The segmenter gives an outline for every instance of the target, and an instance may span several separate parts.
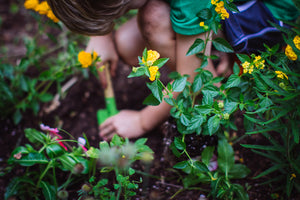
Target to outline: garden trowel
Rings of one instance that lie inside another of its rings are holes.
[[[100,125],[108,118],[118,113],[118,111],[116,105],[112,83],[111,78],[109,71],[109,67],[107,62],[104,66],[104,70],[107,82],[107,86],[104,91],[105,103],[106,107],[105,109],[101,109],[97,111],[97,116],[98,124]]]

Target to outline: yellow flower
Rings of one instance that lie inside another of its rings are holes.
[[[253,71],[254,66],[248,62],[246,60],[242,65],[243,69],[243,73],[247,73],[247,71],[250,75]]]
[[[216,5],[217,4],[219,0],[211,0],[211,4],[214,5]]]
[[[296,48],[300,50],[300,36],[298,35],[294,37],[293,41],[296,47]]]
[[[50,9],[50,8],[47,2],[45,1],[42,2],[38,5],[35,7],[35,11],[39,12],[39,14],[43,15],[47,15],[47,14]]]
[[[49,10],[47,14],[47,17],[51,19],[53,22],[58,23],[59,21],[59,20],[54,14],[52,10]]]
[[[203,21],[198,24],[202,27],[204,27],[204,25],[205,25]]]
[[[264,62],[265,64],[265,60],[262,59],[261,56],[256,56],[254,62],[254,66],[255,64],[256,68],[260,69],[264,69],[265,65]]]
[[[93,60],[92,61],[92,57],[91,53],[85,52],[86,51],[82,51],[80,52],[79,52],[78,56],[78,60],[82,66],[82,68],[86,68],[90,66],[91,65]]]
[[[92,54],[93,61],[97,59],[98,55],[97,52],[93,51]]]
[[[154,81],[156,77],[156,75],[158,71],[159,68],[156,66],[151,66],[150,68],[149,66],[150,78],[149,77],[150,81]]]
[[[292,173],[294,174],[291,174],[291,176],[290,180],[293,180],[291,179],[296,178],[296,174]]]
[[[283,79],[285,78],[288,79],[288,76],[284,73],[281,71],[275,71],[275,73],[276,73],[278,78]]]
[[[224,7],[224,3],[225,2],[221,1],[220,2],[216,4],[216,6],[221,8]]]
[[[290,45],[287,45],[286,49],[285,50],[285,54],[288,58],[289,59],[293,61],[297,60],[297,56]]]
[[[147,62],[146,60],[147,65],[151,66],[160,56],[160,54],[156,51],[152,50],[148,50],[147,53]],[[142,61],[145,63],[145,61],[143,57]]]
[[[37,5],[38,7],[39,3],[39,0],[26,0],[24,3],[24,7],[27,9],[35,9]]]
[[[228,18],[229,18],[229,14],[225,8],[223,7],[221,10],[221,19],[225,20],[223,19]]]

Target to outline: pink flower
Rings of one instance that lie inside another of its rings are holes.
[[[43,124],[40,124],[40,126],[41,130],[46,131],[50,133],[50,135],[58,137],[59,138],[55,140],[59,142],[57,143],[67,151],[67,147],[63,144],[64,143],[59,140],[62,139],[62,136],[58,134],[59,132],[60,131],[56,128],[50,128],[50,127]]]
[[[78,145],[82,147],[82,148],[86,153],[87,149],[84,145],[86,144],[86,140],[84,138],[80,137],[78,139]]]

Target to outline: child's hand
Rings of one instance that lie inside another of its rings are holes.
[[[139,111],[126,110],[122,110],[121,112],[116,115],[109,118],[99,126],[100,131],[99,136],[105,140],[111,140],[114,134],[117,134],[122,137],[127,138],[136,138],[143,135],[146,131],[142,129],[141,119],[141,115]]]
[[[115,76],[115,74],[119,57],[114,45],[113,39],[111,34],[103,36],[94,36],[90,37],[90,40],[86,49],[87,52],[90,52],[95,51],[100,56],[101,60],[101,62],[97,63],[97,66],[100,67],[104,65],[104,63],[108,62],[110,66],[110,72],[112,76]],[[107,84],[107,82],[104,73],[99,72],[100,80],[101,84],[103,88],[106,88]]]

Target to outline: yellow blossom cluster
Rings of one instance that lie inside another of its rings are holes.
[[[278,78],[283,79],[285,78],[288,79],[288,77],[284,72],[280,71],[275,71],[276,74]]]
[[[152,50],[148,50],[147,53],[147,58],[145,62],[144,58],[141,60],[149,66],[151,66],[160,56],[160,54],[156,51]]]
[[[224,19],[229,18],[229,14],[225,8],[224,7],[224,3],[223,1],[215,0],[211,0],[211,4],[215,6],[215,10],[220,16],[222,20],[226,20]]]
[[[46,15],[49,18],[54,22],[56,23],[59,22],[59,19],[55,16],[53,12],[46,1],[41,1],[43,2],[39,3],[39,0],[27,0],[24,2],[24,6],[26,9],[30,9],[35,11],[42,15]]]
[[[150,78],[149,77],[150,81],[154,81],[156,77],[156,75],[158,71],[159,68],[156,66],[151,66],[150,68],[149,66]]]
[[[154,81],[156,79],[157,73],[159,69],[159,67],[157,66],[152,66],[155,61],[160,57],[160,55],[157,51],[153,50],[148,50],[147,53],[147,57],[146,62],[144,58],[142,58],[142,62],[146,64],[147,67],[148,65],[149,74],[150,72],[150,78],[149,76],[150,81]]]
[[[294,37],[293,41],[297,49],[300,50],[300,35],[299,37],[298,35]]]
[[[265,60],[260,56],[255,56],[253,62],[249,63],[251,62],[245,61],[242,65],[243,69],[243,73],[247,73],[251,74],[253,71],[255,66],[258,69],[264,69],[265,65]]]
[[[285,48],[285,54],[288,58],[289,59],[293,61],[297,60],[297,56],[296,53],[295,53],[290,45],[286,45],[288,46]]]
[[[260,69],[264,69],[265,65],[265,60],[262,59],[261,56],[256,56],[254,60],[254,62],[253,62],[256,67],[256,68]]]
[[[79,52],[78,56],[78,60],[82,67],[82,68],[86,68],[90,66],[91,64],[92,66],[93,61],[95,61],[96,60],[98,55],[97,54],[94,50],[93,53],[89,53],[84,51],[80,51],[82,52]]]
[[[247,73],[251,74],[253,72],[254,66],[255,65],[253,65],[247,61],[245,61],[242,65],[243,69],[243,73]]]

